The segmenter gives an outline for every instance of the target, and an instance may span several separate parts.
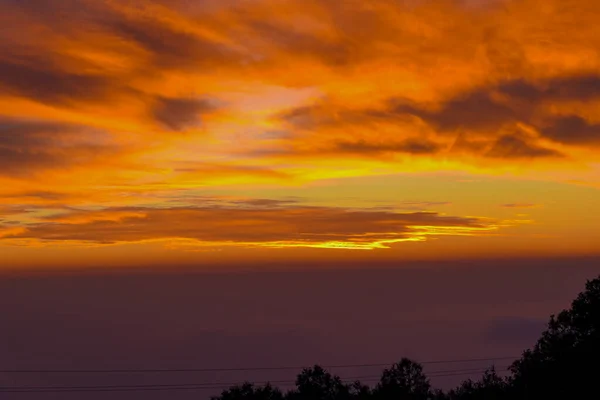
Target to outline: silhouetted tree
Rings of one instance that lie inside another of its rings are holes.
[[[212,397],[212,400],[283,400],[284,397],[282,393],[279,389],[273,387],[269,384],[262,386],[256,386],[250,383],[245,383],[239,386],[235,386],[223,391],[220,396]]]
[[[448,395],[441,390],[440,389],[436,389],[432,392],[434,393],[431,395],[432,400],[448,400]]]
[[[317,365],[313,367],[304,369],[298,376],[296,380],[296,390],[289,393],[287,398],[291,400],[341,400],[350,398],[350,387],[343,383],[339,376],[333,375]]]
[[[374,392],[377,398],[382,399],[413,400],[426,400],[432,398],[432,393],[430,384],[424,373],[421,365],[407,358],[402,358],[400,362],[395,364],[390,368],[384,370],[381,379]]]
[[[370,387],[361,383],[360,381],[356,381],[348,386],[351,399],[358,400],[366,400],[372,398],[372,392]]]
[[[498,375],[493,367],[485,372],[481,380],[475,382],[470,379],[464,382],[456,389],[449,391],[447,398],[450,400],[500,400],[508,398],[508,385],[507,381]]]
[[[586,289],[572,303],[571,308],[551,317],[547,328],[532,350],[526,351],[520,359],[513,363],[511,369],[513,376],[511,380],[512,398],[521,399],[600,399],[600,385],[597,380],[600,374],[600,278],[587,282]]]

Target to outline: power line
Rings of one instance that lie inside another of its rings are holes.
[[[16,370],[0,370],[0,373],[35,373],[39,374],[70,373],[173,373],[196,372],[230,372],[253,371],[294,370],[306,368],[308,366],[272,366],[270,367],[245,367],[223,368],[197,368],[175,369],[106,369],[50,370],[36,370],[30,369]],[[418,362],[423,365],[432,364],[444,364],[491,361],[498,361],[519,358],[517,357],[489,357],[485,358],[460,359],[444,360],[433,360]],[[392,365],[392,363],[373,363],[371,364],[350,364],[328,365],[323,365],[322,368],[337,368],[335,369],[350,368],[383,367]]]
[[[242,384],[238,382],[205,382],[202,383],[162,384],[134,385],[115,385],[93,386],[22,386],[0,387],[0,393],[43,393],[94,392],[118,392],[141,391],[170,391],[193,390],[210,390],[227,389],[234,385]],[[476,368],[471,369],[449,370],[432,371],[427,377],[443,377],[467,375],[479,372],[484,372],[488,369]],[[379,382],[380,376],[370,376],[359,376],[342,378],[345,383],[351,383],[362,378],[363,382]],[[294,380],[274,380],[267,383],[292,384],[296,384]]]
[[[145,387],[160,387],[183,386],[197,386],[232,385],[237,385],[241,383],[239,382],[215,382],[193,383],[156,384],[130,385],[111,385],[89,386],[27,386],[28,389],[91,389],[114,388]],[[457,373],[482,372],[486,369],[478,368],[474,368],[470,369],[448,370],[432,371],[428,376],[442,376],[446,373]],[[358,376],[342,377],[341,380],[366,379],[379,379],[380,375],[370,375],[368,376]],[[285,380],[264,380],[264,383],[294,383],[295,381],[287,379]],[[0,390],[26,388],[22,386],[5,387],[0,386]]]

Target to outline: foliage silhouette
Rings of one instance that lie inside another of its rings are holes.
[[[508,382],[497,374],[495,368],[491,368],[485,372],[480,381],[474,382],[470,379],[466,380],[457,388],[449,392],[446,399],[453,400],[477,400],[479,399],[494,400],[508,399]]]
[[[279,389],[273,387],[269,384],[262,386],[256,386],[251,383],[245,383],[239,386],[235,386],[223,391],[220,396],[214,397],[212,399],[229,400],[282,400],[285,398]]]
[[[587,282],[586,289],[573,301],[570,310],[564,310],[556,316],[551,316],[548,326],[532,350],[526,350],[521,358],[514,362],[511,368],[512,375],[510,383],[514,399],[549,399],[560,398],[585,399],[600,398],[600,387],[596,380],[600,375],[600,311],[600,278]]]
[[[488,369],[478,381],[466,380],[461,385],[447,393],[433,390],[420,364],[404,357],[382,373],[379,383],[372,389],[358,381],[347,384],[338,376],[331,374],[318,365],[303,370],[296,379],[296,388],[284,394],[269,385],[258,387],[248,383],[228,389],[212,400],[432,400],[541,400],[600,399],[600,384],[596,381],[600,374],[600,278],[586,282],[586,288],[572,303],[570,308],[550,317],[548,326],[532,349],[524,352],[521,358],[515,361],[510,368],[510,376],[506,378],[499,376],[494,368]]]
[[[351,399],[358,400],[368,400],[372,399],[372,392],[371,388],[367,385],[362,384],[360,381],[356,381],[349,385],[350,395]]]
[[[374,392],[376,398],[382,399],[428,400],[432,394],[431,387],[429,381],[423,372],[422,366],[415,362],[406,358],[402,358],[400,362],[395,364],[390,368],[384,370],[381,379]]]
[[[351,399],[351,390],[349,385],[344,384],[339,376],[332,375],[321,367],[316,364],[314,367],[305,369],[299,374],[296,380],[296,390],[289,393],[287,397],[290,400],[328,400]]]

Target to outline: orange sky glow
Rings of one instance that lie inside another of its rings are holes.
[[[365,1],[312,0],[128,1],[106,0],[57,0],[38,2],[5,0],[0,7],[0,269],[21,268],[150,265],[210,265],[279,262],[406,260],[499,257],[584,256],[600,254],[600,2],[593,0],[393,0]]]

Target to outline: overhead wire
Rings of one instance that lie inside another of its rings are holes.
[[[49,374],[62,373],[60,374],[93,373],[174,373],[197,372],[233,372],[256,371],[293,370],[299,370],[310,367],[309,365],[301,366],[277,366],[255,367],[210,368],[176,368],[154,369],[11,369],[0,370],[0,373],[5,373],[26,374],[30,373],[41,374]],[[443,364],[494,361],[500,361],[519,358],[517,357],[487,357],[485,358],[457,359],[445,360],[432,360],[419,362],[419,364],[425,365],[430,364]],[[323,368],[337,369],[352,368],[381,367],[389,366],[394,363],[367,363],[365,364],[350,364],[322,365]]]
[[[193,390],[224,390],[244,383],[236,382],[205,382],[201,383],[159,384],[129,385],[111,385],[89,386],[12,386],[4,387],[0,386],[0,393],[64,393],[75,392],[79,393],[84,392],[119,392],[142,391],[170,391]],[[455,369],[432,371],[426,376],[430,377],[444,377],[466,375],[484,372],[489,369],[479,368],[474,368],[470,369]],[[371,375],[369,376],[357,376],[340,378],[345,383],[352,383],[357,380],[362,380],[361,383],[368,382],[379,382],[380,376]],[[295,380],[273,380],[264,382],[263,384],[295,384]],[[499,366],[500,369],[508,366]]]

